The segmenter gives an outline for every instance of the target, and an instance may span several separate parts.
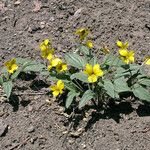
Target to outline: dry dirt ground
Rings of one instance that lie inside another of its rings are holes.
[[[136,57],[139,62],[145,54],[149,53],[150,47],[150,0],[40,0],[0,0],[0,65],[2,66],[3,62],[13,57],[25,57],[33,58],[37,60],[41,60],[39,49],[39,43],[46,38],[52,38],[53,46],[57,49],[58,53],[63,53],[67,51],[72,51],[76,40],[74,33],[75,29],[79,27],[89,27],[92,32],[92,38],[96,46],[103,42],[109,45],[110,48],[116,48],[115,43],[117,39],[130,42],[130,49],[136,50]],[[80,150],[84,149],[89,150],[150,150],[150,106],[135,102],[124,102],[114,106],[113,105],[103,114],[99,114],[92,110],[90,111],[88,119],[81,119],[80,112],[78,115],[78,123],[65,139],[66,133],[69,128],[67,114],[63,112],[62,107],[56,101],[49,105],[44,102],[48,99],[52,101],[51,97],[40,94],[14,96],[10,103],[1,102],[0,107],[0,150],[7,150]],[[40,93],[46,89],[48,84],[32,76],[25,80],[18,79],[14,90],[27,91],[27,93]]]

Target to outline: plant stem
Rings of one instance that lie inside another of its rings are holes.
[[[71,82],[72,84],[81,91],[83,92],[83,89],[82,89],[76,84],[72,81]]]
[[[80,87],[80,90],[81,88],[83,92],[83,89],[76,79],[73,80],[77,83],[76,84]]]
[[[93,100],[95,99],[91,99],[91,100],[96,108],[97,108],[97,105],[95,101]]]
[[[90,84],[88,82],[88,88],[91,90]]]

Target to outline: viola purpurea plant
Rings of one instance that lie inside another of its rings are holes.
[[[45,62],[41,63],[33,60],[31,60],[20,58],[15,58],[11,60],[6,62],[2,71],[0,79],[0,83],[4,90],[8,99],[11,94],[13,86],[12,82],[16,79],[20,72],[36,72],[41,76],[43,76],[50,81],[52,81],[52,85],[50,86],[50,90],[53,96],[57,98],[63,93],[67,94],[66,103],[66,108],[69,108],[75,101],[80,109],[91,101],[96,107],[102,106],[102,105],[110,100],[119,101],[123,100],[122,95],[130,94],[140,100],[150,102],[150,93],[148,88],[150,87],[150,77],[145,71],[143,65],[150,65],[150,56],[145,57],[145,59],[141,65],[137,64],[136,61],[135,51],[131,50],[128,50],[129,46],[128,42],[123,43],[123,42],[118,40],[115,44],[119,47],[115,52],[115,56],[112,51],[107,46],[103,45],[101,49],[97,50],[102,54],[101,57],[102,57],[101,61],[98,60],[93,52],[94,45],[92,41],[88,36],[90,34],[90,30],[86,28],[78,28],[75,33],[78,37],[78,41],[75,52],[68,52],[60,58],[55,54],[55,50],[52,46],[52,42],[48,39],[45,39],[40,45],[41,55]]]

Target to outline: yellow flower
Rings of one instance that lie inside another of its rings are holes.
[[[128,42],[122,43],[124,42],[118,41],[117,42],[117,46],[122,50],[127,50],[128,46],[129,46]]]
[[[89,39],[86,43],[86,46],[89,48],[93,48],[94,46],[93,47],[93,42],[90,40]]]
[[[56,67],[57,72],[59,73],[67,70],[68,68],[66,63],[59,62],[57,66]]]
[[[84,73],[88,75],[88,81],[91,83],[96,82],[98,78],[99,77],[103,76],[104,73],[103,72],[101,69],[99,64],[96,64],[93,66],[89,64],[86,64],[85,68]]]
[[[63,93],[64,86],[64,82],[62,80],[58,80],[56,84],[57,85],[54,85],[50,86],[50,88],[54,97],[57,97],[58,95]]]
[[[13,74],[15,70],[16,71],[18,69],[18,65],[16,63],[16,59],[11,59],[11,60],[4,63],[5,67],[6,67],[8,72],[11,74]]]
[[[59,64],[57,63],[62,63],[62,60],[58,58],[53,58],[50,60],[50,64],[48,66],[48,70],[50,71],[52,67],[55,67]]]
[[[86,38],[89,33],[89,30],[86,28],[80,28],[76,30],[75,34],[79,35],[81,41],[82,41]]]
[[[150,56],[146,57],[146,58],[144,62],[146,65],[150,65]]]
[[[47,59],[50,60],[52,59],[54,53],[54,49],[52,47],[51,49],[51,44],[49,40],[50,39],[47,39],[45,40],[40,44],[41,54],[42,57]]]
[[[120,53],[121,58],[123,61],[124,62],[127,64],[131,63],[129,62],[133,63],[134,61],[134,51],[130,51],[122,49],[123,50],[119,50],[119,55]]]

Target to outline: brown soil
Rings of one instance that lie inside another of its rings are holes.
[[[16,85],[14,90],[29,93],[17,96],[13,95],[9,103],[1,102],[0,111],[0,126],[5,125],[6,131],[0,138],[0,150],[56,150],[80,150],[84,149],[91,150],[150,150],[150,106],[135,101],[129,102],[123,102],[117,105],[112,105],[103,113],[97,113],[92,109],[88,111],[89,117],[83,119],[79,112],[74,126],[64,142],[69,125],[67,114],[63,110],[61,105],[50,97],[39,93],[47,91],[48,84],[43,81],[39,81],[35,75],[29,80],[23,80],[20,78],[16,81]],[[5,61],[13,57],[25,57],[33,58],[37,60],[41,60],[39,49],[39,44],[43,39],[51,37],[53,42],[53,46],[60,52],[72,51],[75,44],[75,39],[74,32],[77,27],[89,27],[92,32],[92,38],[95,44],[99,45],[103,42],[109,45],[110,48],[114,48],[115,43],[117,39],[130,42],[131,48],[136,51],[136,56],[137,60],[141,59],[148,52],[150,45],[150,0],[61,0],[15,0],[0,0],[0,66]],[[45,103],[46,100],[50,100],[51,106]],[[41,9],[37,9],[41,2]],[[29,94],[35,92],[39,94]],[[4,101],[2,96],[0,100]],[[35,3],[37,6],[35,9]]]

